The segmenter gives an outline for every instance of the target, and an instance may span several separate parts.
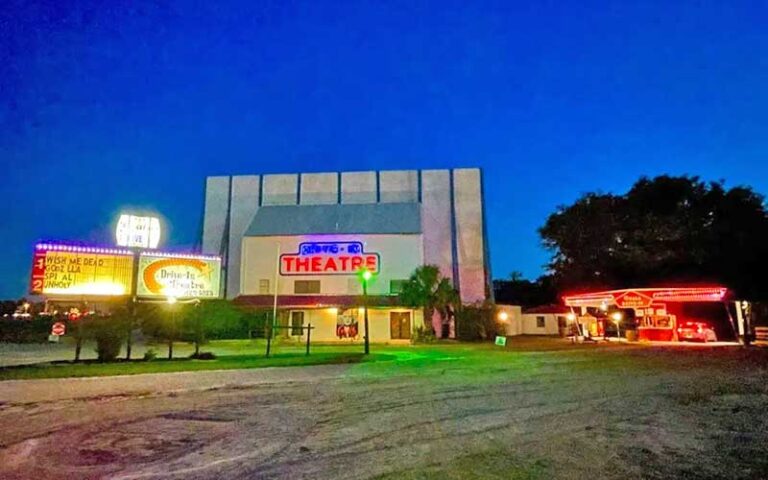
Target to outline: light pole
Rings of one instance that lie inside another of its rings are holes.
[[[175,316],[176,310],[175,305],[177,302],[177,298],[173,296],[169,296],[167,299],[168,304],[170,305],[171,315],[171,324],[168,330],[168,360],[172,360],[173,348],[173,342],[176,331],[176,326],[175,324],[176,320]]]
[[[361,273],[361,277],[363,292],[364,314],[364,354],[367,355],[370,353],[369,335],[368,307],[368,303],[367,288],[368,282],[372,277],[373,275],[370,270],[364,268]]]
[[[613,313],[612,313],[611,317],[615,323],[616,324],[617,332],[617,339],[621,339],[620,332],[620,323],[622,319],[622,313],[618,311],[617,311]]]

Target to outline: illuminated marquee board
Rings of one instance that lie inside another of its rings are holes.
[[[133,256],[129,250],[97,248],[54,244],[38,244],[35,249],[29,293],[52,295],[79,295],[114,296],[130,294],[132,282]]]
[[[350,275],[358,273],[362,269],[366,269],[375,274],[379,272],[380,266],[380,258],[378,253],[365,252],[361,242],[308,242],[299,244],[299,252],[292,254],[284,254],[280,256],[280,275]]]
[[[220,257],[153,253],[144,252],[139,259],[139,269],[137,291],[137,295],[143,297],[213,298],[219,298],[221,275],[221,261]]]
[[[138,216],[126,214],[122,214],[119,218],[116,229],[116,240],[118,245],[123,247],[156,248],[160,239],[161,231],[159,219],[155,217]]]

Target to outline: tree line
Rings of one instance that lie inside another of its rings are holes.
[[[551,260],[546,266],[548,273],[535,281],[527,281],[518,276],[495,282],[497,300],[511,300],[556,302],[558,294],[570,290],[625,288],[659,285],[721,284],[731,289],[738,298],[756,301],[768,301],[768,218],[764,197],[747,186],[726,187],[722,181],[706,182],[695,176],[675,176],[663,175],[653,178],[641,177],[625,194],[585,193],[572,204],[561,206],[547,218],[539,233],[544,246],[551,254]]]

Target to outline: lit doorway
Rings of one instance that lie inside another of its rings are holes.
[[[304,321],[305,311],[291,311],[290,320],[290,336],[303,336],[304,331],[303,329],[304,325]]]
[[[411,339],[411,312],[390,312],[390,327],[391,339]]]

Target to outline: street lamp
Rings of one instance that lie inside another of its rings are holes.
[[[170,327],[168,331],[168,360],[172,360],[173,350],[173,338],[175,334],[176,326],[176,316],[175,305],[178,300],[175,296],[167,296],[167,302],[170,306],[171,314],[171,323]]]
[[[373,278],[373,273],[367,269],[362,269],[360,276],[363,290],[364,312],[364,354],[367,355],[370,353],[369,331],[368,310],[368,305],[367,290],[368,282]]]
[[[611,313],[611,317],[614,322],[615,322],[617,330],[617,339],[620,339],[620,325],[619,325],[622,319],[622,313],[618,311]]]

